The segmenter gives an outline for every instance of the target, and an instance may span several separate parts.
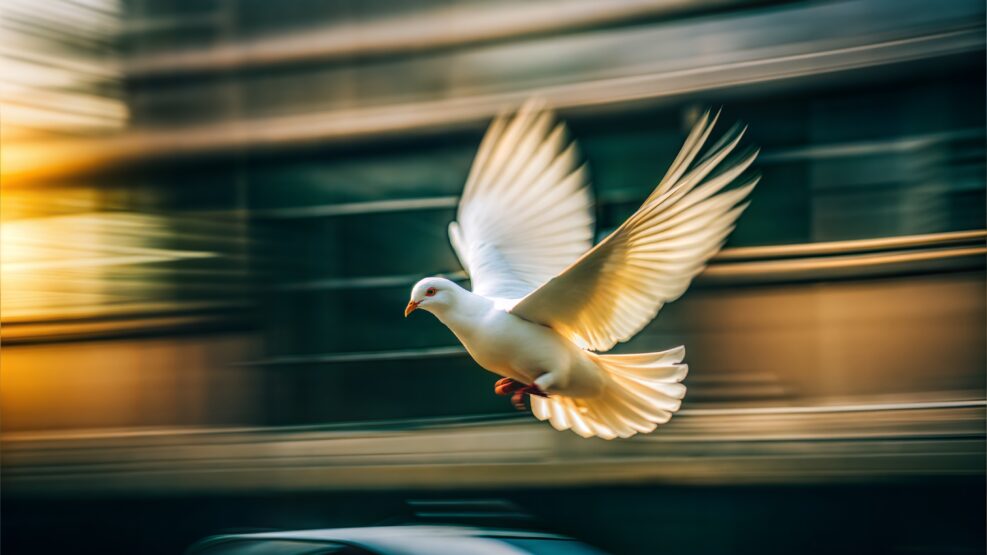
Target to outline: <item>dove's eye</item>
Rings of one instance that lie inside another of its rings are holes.
[[[425,293],[426,296],[434,296],[436,293],[436,289],[434,288],[428,288]]]

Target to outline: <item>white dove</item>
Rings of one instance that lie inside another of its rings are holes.
[[[524,395],[529,395],[533,414],[559,430],[570,429],[581,436],[609,439],[651,432],[679,409],[685,394],[684,346],[651,354],[598,355],[631,338],[653,319],[663,304],[679,298],[722,245],[748,203],[741,204],[760,178],[750,175],[739,186],[721,193],[751,165],[758,151],[752,150],[723,162],[738,144],[745,130],[736,125],[701,157],[697,156],[718,118],[707,111],[698,120],[663,179],[635,213],[597,245],[592,246],[594,218],[586,168],[563,123],[556,123],[552,114],[529,102],[513,117],[497,117],[485,135],[472,166],[454,222],[449,225],[450,242],[472,282],[472,293],[447,279],[431,276],[414,285],[404,316],[419,308],[432,313],[456,335],[473,359],[485,369],[504,377],[494,386],[497,394],[510,395],[522,411]]]

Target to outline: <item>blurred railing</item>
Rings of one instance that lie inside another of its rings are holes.
[[[526,418],[445,419],[409,420],[335,427],[82,433],[70,434],[9,434],[4,437],[4,486],[8,494],[55,495],[197,494],[227,492],[461,488],[622,484],[641,482],[687,484],[875,483],[983,476],[985,400],[942,402],[884,402],[876,399],[865,405],[714,410],[685,409],[657,433],[616,442],[587,441]]]

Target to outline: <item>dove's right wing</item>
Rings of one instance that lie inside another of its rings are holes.
[[[664,303],[675,300],[685,292],[691,281],[720,248],[747,204],[740,204],[756,184],[758,177],[747,178],[739,187],[720,193],[725,187],[738,179],[754,160],[756,151],[739,156],[717,168],[737,145],[744,129],[732,128],[697,162],[697,156],[716,122],[707,111],[698,121],[666,175],[639,210],[605,239],[563,272],[518,302],[510,311],[526,320],[552,327],[584,348],[599,351],[609,350],[615,343],[631,338],[654,318]]]
[[[450,240],[459,259],[471,278],[473,292],[489,297],[519,299],[574,262],[592,246],[593,214],[585,167],[581,166],[576,144],[569,139],[564,124],[555,122],[553,114],[541,110],[533,103],[527,103],[514,118],[499,117],[492,123],[482,142],[473,164],[460,202],[456,221],[449,225]]]

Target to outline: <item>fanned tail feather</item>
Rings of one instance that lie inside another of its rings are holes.
[[[582,437],[600,437],[604,439],[625,438],[640,433],[648,433],[668,421],[679,408],[687,388],[681,383],[688,373],[688,366],[681,363],[685,354],[685,348],[681,346],[666,351],[650,353],[618,355],[601,355],[587,352],[607,377],[606,387],[599,396],[591,398],[577,398],[553,395],[546,398],[531,396],[532,411],[539,420],[548,420],[558,431],[570,429]]]

